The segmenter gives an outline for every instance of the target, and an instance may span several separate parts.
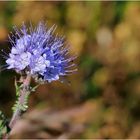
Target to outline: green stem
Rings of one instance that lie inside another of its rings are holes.
[[[30,92],[30,88],[31,76],[30,75],[26,75],[28,76],[24,79],[23,80],[23,85],[19,92],[18,104],[21,106],[25,106],[24,105],[26,101],[28,96],[29,96]],[[12,131],[12,129],[16,123],[17,121],[18,119],[19,121],[20,116],[21,116],[23,111],[22,108],[18,107],[17,107],[15,111],[9,124],[9,126],[11,129]]]

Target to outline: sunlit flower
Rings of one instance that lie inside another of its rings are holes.
[[[68,55],[69,51],[68,46],[65,42],[63,37],[59,37],[53,34],[54,30],[55,30],[55,26],[53,26],[49,29],[46,29],[46,26],[41,22],[40,22],[35,30],[32,27],[28,28],[23,24],[23,25],[20,31],[16,27],[15,30],[14,38],[10,37],[9,38],[12,45],[11,51],[8,56],[6,60],[7,66],[8,64],[7,69],[13,69],[17,71],[18,72],[23,72],[27,74],[29,74],[33,76],[36,76],[44,81],[48,81],[49,82],[57,80],[61,79],[60,78],[60,76],[64,76],[77,70],[73,67],[75,67],[75,64],[73,64],[73,59],[74,61],[75,57],[69,57]]]

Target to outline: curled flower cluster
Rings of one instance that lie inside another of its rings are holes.
[[[15,29],[15,33],[14,38],[10,37],[9,38],[12,45],[11,52],[10,52],[6,61],[7,65],[8,65],[7,69],[13,69],[17,71],[18,72],[24,72],[33,76],[36,76],[40,78],[44,81],[48,81],[49,82],[57,80],[61,79],[60,78],[60,76],[64,76],[76,70],[73,61],[76,57],[69,57],[68,55],[69,51],[68,47],[65,47],[65,42],[63,37],[59,37],[53,34],[54,30],[55,30],[55,26],[53,26],[49,29],[46,29],[46,26],[41,22],[40,22],[35,30],[31,27],[27,29],[24,23],[20,31],[16,27]]]

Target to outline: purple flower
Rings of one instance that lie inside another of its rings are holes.
[[[41,22],[40,22],[35,30],[31,27],[27,29],[24,23],[20,31],[19,29],[15,28],[15,33],[14,38],[13,40],[10,36],[9,38],[12,45],[11,52],[10,52],[6,61],[7,65],[7,69],[13,69],[17,71],[18,72],[23,72],[29,74],[31,74],[33,77],[36,76],[44,81],[48,81],[49,82],[57,80],[61,79],[60,78],[60,76],[64,76],[75,71],[76,71],[75,66],[75,64],[73,64],[73,59],[74,61],[75,57],[69,57],[68,54],[69,52],[68,45],[65,45],[65,42],[63,37],[59,37],[54,35],[53,33],[55,29],[53,25],[50,29],[46,29],[46,26]]]

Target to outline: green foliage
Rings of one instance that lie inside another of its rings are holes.
[[[39,85],[34,86],[36,87],[30,87],[30,91],[33,92],[35,92]]]
[[[22,85],[18,86],[16,79],[15,80],[15,84],[16,92],[16,96],[19,96],[20,88],[21,90]]]
[[[16,99],[17,99],[13,107],[12,108],[13,112],[17,111],[15,110],[20,110],[24,112],[25,111],[26,111],[28,107],[27,103],[28,105],[28,96],[30,92],[31,91],[26,91],[26,95],[24,97],[22,105],[20,102],[20,95],[21,97],[20,91],[25,89],[22,88],[24,88],[23,85],[24,84],[18,85],[16,79],[15,81],[16,95]]]
[[[0,137],[1,139],[3,135],[8,133],[10,130],[10,128],[8,126],[7,120],[2,112],[0,110]]]
[[[30,94],[27,94],[24,99],[24,100],[23,104],[20,103],[19,98],[21,96],[17,96],[17,99],[13,107],[12,108],[13,112],[16,112],[16,110],[20,110],[24,112],[25,111],[28,109],[28,104],[27,106],[28,102],[28,95]]]
[[[18,86],[16,79],[15,81],[16,95],[16,99],[17,99],[13,107],[12,108],[13,112],[17,111],[15,110],[20,110],[21,112],[25,112],[28,108],[28,100],[30,92],[34,92],[38,86],[38,85],[34,87],[30,87],[27,89],[25,88],[23,84],[19,85]],[[21,100],[23,100],[21,105],[20,98],[22,95],[20,94],[21,90],[25,90],[26,94],[24,95],[24,99]]]
[[[28,104],[27,106],[28,100],[28,96],[25,96],[24,103],[22,104],[21,105],[19,101],[19,97],[18,95],[17,100],[12,108],[13,112],[16,112],[16,110],[20,110],[24,112],[25,111],[28,109]]]

